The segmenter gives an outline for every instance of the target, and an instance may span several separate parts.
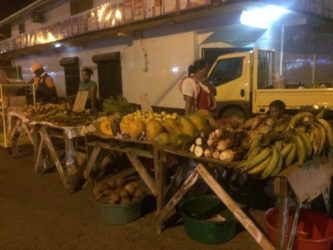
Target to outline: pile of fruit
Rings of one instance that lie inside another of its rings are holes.
[[[52,123],[61,126],[68,126],[87,125],[91,124],[98,116],[98,114],[87,111],[77,112],[73,112],[69,103],[64,103],[62,104],[57,104],[35,105],[37,106],[30,105],[25,107],[24,111],[29,119],[35,121],[43,121]]]
[[[138,181],[127,181],[123,178],[117,178],[119,179],[106,181],[102,182],[95,186],[92,193],[94,200],[105,204],[124,204],[124,205],[143,199],[145,192],[144,188],[140,184]]]
[[[146,140],[155,142],[162,146],[171,147],[175,149],[188,149],[190,145],[200,133],[208,134],[213,129],[218,127],[217,123],[204,109],[193,114],[186,116],[178,115],[177,113],[169,114],[164,112],[158,113],[153,113],[137,111],[131,114],[129,114],[123,117],[120,123],[120,128],[122,136],[127,136],[132,139]]]
[[[321,155],[325,153],[329,148],[333,146],[333,141],[332,128],[328,122],[321,117],[321,113],[315,116],[310,112],[300,112],[291,118],[280,120],[276,123],[266,116],[258,116],[247,121],[243,124],[243,128],[248,130],[249,140],[249,149],[244,160],[237,166],[241,171],[251,174],[255,174],[262,178],[266,178],[270,176],[275,176],[283,169],[296,162],[301,166],[308,160]]]

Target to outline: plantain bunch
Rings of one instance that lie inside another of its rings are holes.
[[[305,112],[300,112],[291,118],[290,120],[275,124],[264,136],[260,137],[253,136],[250,141],[249,151],[247,153],[244,160],[237,167],[242,171],[250,174],[257,175],[263,179],[271,176],[273,177],[280,173],[281,170],[295,163],[301,166],[308,160],[312,159],[314,157],[323,155],[331,147],[333,147],[333,135],[331,125],[319,115],[315,116],[310,112],[304,111]]]

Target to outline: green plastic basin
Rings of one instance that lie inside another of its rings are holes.
[[[234,237],[236,229],[237,221],[233,215],[222,203],[217,196],[211,195],[201,195],[199,196],[194,196],[182,199],[179,205],[179,209],[183,217],[183,221],[185,230],[188,236],[196,241],[207,244],[214,244],[226,242],[230,240]],[[226,221],[207,221],[208,218],[217,214],[222,216]]]
[[[109,224],[125,224],[136,220],[140,218],[141,216],[141,210],[142,200],[137,201],[131,203],[127,205],[117,204],[113,205],[97,202],[93,200],[98,215],[101,220],[102,221]]]

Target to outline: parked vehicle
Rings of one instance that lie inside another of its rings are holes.
[[[316,108],[314,109],[326,108],[333,113],[333,88],[329,88],[315,84],[307,88],[298,88],[298,84],[293,84],[285,85],[278,81],[274,81],[275,71],[274,73],[275,51],[270,51],[260,50],[255,47],[252,51],[241,52],[226,54],[218,57],[209,72],[209,80],[216,88],[217,93],[216,98],[218,104],[217,108],[219,117],[223,118],[234,116],[245,118],[254,114],[267,112],[272,101],[278,99],[283,101],[286,105],[287,112],[290,112],[306,108]]]

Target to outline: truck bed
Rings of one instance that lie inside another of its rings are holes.
[[[267,111],[270,103],[275,100],[281,100],[286,104],[286,108],[292,110],[297,110],[304,106],[311,106],[324,107],[333,110],[333,88],[317,88],[307,89],[304,88],[300,89],[259,89],[253,90],[253,98],[252,113],[262,113]]]

